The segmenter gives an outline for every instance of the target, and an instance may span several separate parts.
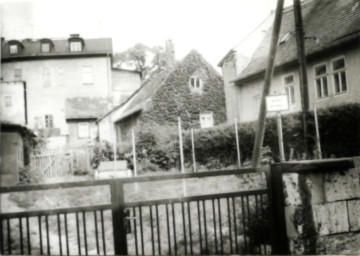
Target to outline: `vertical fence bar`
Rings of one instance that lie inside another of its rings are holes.
[[[189,231],[190,247],[190,254],[193,255],[193,248],[192,233],[191,221],[191,217],[190,202],[187,202],[188,216],[188,221]]]
[[[160,232],[159,221],[158,206],[157,204],[156,206],[156,216],[157,230],[158,246],[158,250],[160,256],[161,254],[161,243]]]
[[[134,227],[134,234],[135,250],[137,256],[138,254],[138,246],[137,233],[137,229],[136,214],[136,209],[137,208],[133,207],[133,217],[134,223],[133,221]]]
[[[94,211],[94,219],[95,229],[95,233],[96,245],[97,253],[99,256],[100,252],[99,247],[98,230],[97,215],[97,213],[98,212]]]
[[[46,225],[46,229],[47,245],[47,250],[49,256],[51,253],[50,244],[49,229],[48,219],[48,215],[45,216]]]
[[[139,210],[140,222],[140,231],[141,243],[142,255],[144,255],[144,244],[143,229],[142,211],[142,206],[139,206]]]
[[[23,232],[22,223],[22,219],[20,216],[19,220],[19,224],[20,238],[20,246],[22,256],[24,254],[23,241]]]
[[[31,255],[31,243],[30,234],[29,221],[29,217],[26,217],[26,221],[27,235],[27,242],[28,250],[28,254]]]
[[[227,205],[228,219],[229,234],[230,246],[230,253],[233,254],[233,247],[232,236],[231,221],[231,213],[229,201],[229,197],[226,198],[227,202]]]
[[[57,224],[58,229],[59,245],[60,256],[61,254],[62,256],[62,245],[61,232],[60,217],[60,216],[61,215],[57,214],[57,222],[58,226]]]
[[[223,242],[222,227],[221,211],[221,203],[220,198],[217,199],[218,203],[218,207],[219,221],[219,226],[220,238],[220,242],[221,254],[224,254]]]
[[[0,254],[3,255],[4,253],[4,243],[3,228],[3,220],[0,216]]]
[[[150,214],[150,220],[151,236],[152,251],[152,255],[155,255],[155,250],[154,239],[153,224],[152,206],[150,204],[149,208]]]
[[[239,253],[239,248],[237,236],[237,227],[236,216],[235,201],[235,197],[232,197],[232,203],[233,211],[234,227],[234,235],[235,243],[236,253]]]
[[[203,200],[202,203],[203,203],[203,207],[204,221],[204,231],[205,241],[206,253],[209,254],[208,239],[207,227],[206,214],[205,200]]]
[[[185,256],[187,253],[187,245],[186,230],[186,223],[184,209],[184,202],[181,202],[182,215],[183,229],[184,238],[184,242]]]
[[[7,219],[7,239],[8,247],[8,251],[10,255],[12,254],[11,243],[11,234],[10,221],[11,220]]]
[[[67,217],[67,213],[65,213],[64,216],[65,233],[66,243],[66,247],[67,255],[70,255],[69,248],[69,241],[68,232]]]
[[[77,234],[78,248],[78,252],[80,256],[81,254],[81,244],[80,235],[79,224],[79,220],[78,213],[76,213],[76,224]]]
[[[177,256],[177,243],[176,234],[176,230],[175,215],[174,205],[172,202],[172,213],[173,227],[174,243],[175,256],[176,254]]]
[[[41,216],[38,216],[38,219],[39,233],[40,249],[40,254],[43,255],[43,248],[42,237],[42,233],[41,220]]]
[[[168,249],[170,256],[171,254],[171,244],[170,229],[169,217],[168,208],[168,204],[164,205],[166,206],[166,214],[167,224],[167,228],[168,244]]]
[[[246,206],[248,218],[247,221],[247,227],[250,228],[251,226],[251,215],[249,203],[249,196],[244,197],[246,198]],[[251,250],[253,248],[250,248],[251,242],[252,241],[250,235],[249,237],[249,248],[248,248],[251,253],[250,249]]]
[[[218,254],[217,236],[216,221],[215,206],[214,199],[212,199],[212,204],[213,220],[214,231],[215,245],[215,253]]]
[[[246,215],[246,211],[244,205],[244,200],[242,196],[241,197],[241,204],[242,216],[242,220],[244,236],[244,240],[245,250],[247,254],[248,252],[247,236],[246,225],[245,217]]]
[[[82,212],[83,220],[83,226],[84,238],[85,254],[86,255],[88,255],[87,237],[86,224],[86,218],[85,211]]]
[[[104,223],[103,210],[101,210],[101,217],[100,215],[101,219],[101,224],[102,234],[103,250],[104,255],[106,255],[106,243],[105,238]]]
[[[198,200],[197,202],[197,210],[198,216],[199,236],[200,252],[200,254],[202,254],[203,248],[202,241],[202,237],[201,222],[201,215],[200,204]]]
[[[124,196],[123,183],[119,180],[113,180],[110,182],[111,194],[111,202],[114,207],[112,210],[113,232],[114,232],[114,251],[115,255],[127,255],[128,253],[127,249],[126,230],[124,220],[125,216],[124,215]]]

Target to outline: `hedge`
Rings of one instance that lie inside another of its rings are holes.
[[[336,157],[348,157],[360,155],[360,104],[348,104],[334,107],[318,110],[318,115],[321,145],[323,158]],[[178,135],[176,126],[165,126],[156,125],[152,126],[146,126],[141,131],[137,132],[137,148],[139,161],[145,159],[163,169],[170,169],[174,167],[179,167]],[[234,125],[222,125],[206,129],[195,129],[194,133],[196,160],[199,164],[206,165],[210,163],[216,163],[216,167],[225,167],[235,164],[237,160],[235,133]],[[288,161],[290,154],[291,147],[294,151],[294,159],[301,159],[303,151],[302,144],[302,138],[301,113],[294,113],[282,116],[285,157]],[[238,124],[238,129],[241,153],[241,161],[250,160],[252,155],[253,145],[255,137],[256,122]],[[263,146],[267,148],[267,154],[271,156],[275,161],[279,160],[278,140],[277,135],[276,120],[275,116],[267,118],[265,134]],[[308,116],[308,143],[311,150],[306,158],[311,159],[317,158],[314,153],[315,149],[315,129],[313,113],[311,110]],[[188,130],[183,133],[183,143],[185,162],[189,167],[192,163],[192,155],[191,132]]]

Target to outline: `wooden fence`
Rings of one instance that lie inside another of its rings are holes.
[[[84,147],[82,148],[53,149],[44,149],[36,151],[32,154],[31,159],[31,168],[39,171],[46,177],[50,178],[70,175],[75,174],[82,174],[90,172],[92,170],[91,165],[91,160],[93,156],[93,147]]]

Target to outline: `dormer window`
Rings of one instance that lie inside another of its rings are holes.
[[[80,41],[76,41],[74,42],[70,42],[70,51],[73,52],[78,52],[82,51],[82,43]]]
[[[201,92],[202,91],[203,83],[202,85],[202,81],[199,77],[192,76],[189,80],[189,84],[191,91],[197,92]]]
[[[41,51],[44,52],[50,52],[50,44],[48,43],[42,43],[41,46]]]
[[[18,52],[18,45],[14,44],[12,45],[10,45],[10,54],[17,54]]]

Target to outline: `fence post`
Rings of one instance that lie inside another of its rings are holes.
[[[124,193],[123,184],[121,180],[117,179],[118,180],[112,180],[110,184],[111,192],[111,200],[113,208],[112,211],[113,235],[114,237],[114,251],[115,255],[127,255],[127,244],[126,233],[124,207]]]
[[[289,255],[289,249],[286,229],[285,210],[284,211],[285,203],[285,199],[283,190],[282,171],[282,164],[281,163],[277,164],[272,164],[270,168],[267,172],[267,184],[269,193],[268,195],[270,215],[270,233],[272,250],[272,254],[285,255]]]

